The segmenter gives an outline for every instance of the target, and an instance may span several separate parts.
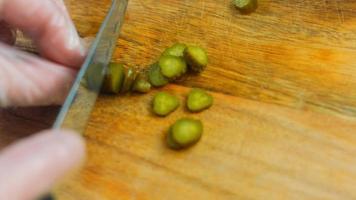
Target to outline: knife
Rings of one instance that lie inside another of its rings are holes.
[[[54,129],[62,128],[66,128],[74,130],[81,134],[84,131],[91,112],[95,104],[97,98],[108,66],[116,46],[116,42],[118,38],[124,19],[128,2],[128,0],[112,0],[111,7],[92,45],[84,62],[60,111],[53,126]]]
[[[119,36],[124,19],[128,3],[128,0],[112,0],[112,4],[104,21],[100,28],[98,33],[79,72],[59,113],[53,126],[54,129],[67,128],[74,130],[82,134],[84,131],[91,112],[95,104],[97,98],[109,63],[116,46],[116,42]],[[53,200],[55,196],[49,194],[39,199],[44,200]]]

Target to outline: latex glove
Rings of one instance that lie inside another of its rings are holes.
[[[7,106],[22,106],[45,105],[58,104],[62,103],[77,72],[75,68],[81,64],[85,55],[85,50],[70,18],[62,2],[51,0],[0,0],[0,18],[11,26],[18,28],[31,37],[32,37],[40,52],[47,60],[16,50],[9,46],[4,44],[0,44],[0,104],[2,107]],[[6,30],[1,31],[6,33]]]
[[[34,200],[48,192],[53,187],[55,183],[63,178],[67,173],[80,167],[81,162],[85,154],[84,149],[84,144],[79,135],[68,131],[55,131],[45,131],[18,142],[4,149],[0,155],[0,200]]]
[[[74,79],[76,73],[85,56],[85,50],[64,6],[63,2],[51,0],[0,0],[0,8],[1,32],[0,37],[8,43],[12,44],[14,40],[10,27],[18,28],[24,32],[32,38],[40,51],[42,58],[17,50],[4,43],[0,44],[0,107],[19,106],[49,105],[62,103]],[[85,152],[84,144],[81,137],[68,131],[51,131],[42,132],[16,143],[5,149],[0,153],[0,200],[32,200],[50,190],[54,183],[72,169],[81,164]]]

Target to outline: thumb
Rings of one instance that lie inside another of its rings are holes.
[[[45,131],[10,146],[3,150],[0,156],[0,199],[23,200],[32,200],[48,192],[55,183],[70,170],[80,165],[85,155],[85,149],[83,141],[78,134],[75,134],[69,131],[51,130],[53,131]]]

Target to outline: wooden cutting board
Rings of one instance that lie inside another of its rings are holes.
[[[88,151],[87,162],[81,172],[57,188],[56,193],[58,199],[70,200],[129,199],[171,199],[339,199],[356,199],[356,7],[356,1],[344,0],[319,1],[315,0],[260,0],[259,10],[250,15],[241,15],[231,4],[230,0],[194,0],[190,1],[174,0],[130,0],[125,22],[114,59],[127,65],[144,67],[155,61],[166,47],[177,41],[198,44],[206,48],[210,57],[210,66],[201,76],[188,78],[185,82],[163,88],[181,97],[182,103],[191,86],[209,89],[215,98],[215,105],[210,109],[199,114],[190,114],[182,107],[167,118],[158,118],[150,112],[150,103],[157,89],[146,95],[101,96],[97,103],[85,134]],[[172,151],[165,146],[164,138],[170,124],[182,116],[190,116],[203,120],[205,130],[203,138],[196,146],[181,152]],[[81,35],[85,37],[94,36],[109,6],[110,0],[68,0],[67,3]]]

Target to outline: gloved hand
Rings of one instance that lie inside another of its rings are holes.
[[[0,47],[0,107],[19,106],[33,106],[61,104],[70,88],[79,67],[85,57],[86,51],[61,0],[0,0],[0,38],[1,42]],[[80,136],[70,131],[60,130],[48,130],[35,135],[14,144],[2,150],[0,154],[0,200],[32,200],[49,191],[53,184],[70,170],[80,165],[85,154],[84,142]],[[17,28],[31,37],[38,48],[42,57],[29,54],[16,49],[10,45],[15,41],[13,32],[10,28]]]

